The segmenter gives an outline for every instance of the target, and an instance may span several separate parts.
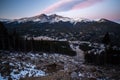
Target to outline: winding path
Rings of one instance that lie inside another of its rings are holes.
[[[79,44],[77,45],[72,44],[74,43],[70,43],[70,48],[71,46],[72,50],[76,52],[78,54],[73,58],[76,60],[80,62],[81,63],[85,62],[84,61],[84,54],[82,50],[80,49],[79,48]]]

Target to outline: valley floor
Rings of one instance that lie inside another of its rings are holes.
[[[120,67],[118,66],[110,66],[112,65],[106,66],[98,66],[86,64],[84,62],[84,58],[83,51],[82,51],[76,46],[70,45],[73,50],[77,52],[77,55],[73,57],[65,55],[54,53],[52,54],[48,53],[28,52],[30,53],[17,52],[1,51],[0,54],[0,80],[8,80],[6,79],[13,80],[20,80],[18,79],[25,80],[119,80],[120,78],[119,73],[120,75]]]

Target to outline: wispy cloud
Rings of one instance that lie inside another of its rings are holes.
[[[50,13],[56,11],[54,12],[59,11],[69,10],[70,8],[70,4],[72,7],[72,5],[74,1],[72,0],[60,0],[56,3],[52,4],[52,5],[47,7],[47,8],[42,11],[42,13]]]
[[[72,9],[77,9],[86,8],[91,6],[104,0],[83,0],[85,1],[76,5],[74,5]]]
[[[49,6],[41,12],[44,13],[49,13],[62,11],[66,11],[78,9],[90,7],[91,6],[104,0],[59,0],[59,1],[55,3],[50,6]]]

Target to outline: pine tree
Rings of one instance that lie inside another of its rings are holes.
[[[7,49],[8,48],[8,44],[7,37],[8,39],[8,34],[7,30],[2,22],[0,22],[0,41],[1,45],[0,43],[1,49]]]
[[[30,42],[31,40],[31,50],[34,51],[34,38],[32,36]]]
[[[105,45],[109,45],[110,43],[111,42],[109,33],[107,32],[103,38],[103,41],[102,41]]]
[[[110,47],[110,42],[111,42],[109,33],[107,32],[103,38],[103,41],[102,41],[105,46],[105,50],[104,59],[104,63],[105,65],[108,61],[108,57],[107,59],[108,53],[110,51],[108,51]]]

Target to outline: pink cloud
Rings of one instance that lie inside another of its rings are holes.
[[[74,6],[73,6],[72,10],[78,9],[85,8],[89,7],[99,2],[104,1],[102,0],[86,0],[82,2]]]
[[[74,0],[59,0],[58,2],[48,7],[41,12],[44,13],[49,13],[53,12],[62,6]]]
[[[59,1],[55,3],[43,10],[41,13],[49,13],[61,11],[66,11],[78,9],[85,8],[89,7],[99,2],[104,1],[102,0],[57,0]]]

